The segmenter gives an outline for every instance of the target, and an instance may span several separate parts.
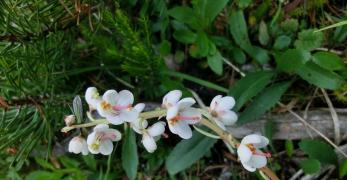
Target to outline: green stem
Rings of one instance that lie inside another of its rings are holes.
[[[76,125],[73,125],[65,127],[62,130],[61,128],[61,132],[64,132],[65,133],[71,130],[78,128],[83,128],[88,127],[95,126],[99,124],[109,124],[109,122],[105,119],[99,119],[88,123]]]
[[[60,130],[65,133],[71,130],[78,128],[83,128],[95,126],[99,124],[109,124],[109,122],[105,119],[100,119],[94,120],[93,117],[89,116],[91,117],[87,116],[93,121],[91,122],[82,124],[67,126]],[[166,110],[165,109],[162,109],[158,110],[152,111],[140,113],[139,116],[142,119],[149,119],[163,116],[166,114]]]

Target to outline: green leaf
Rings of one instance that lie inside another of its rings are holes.
[[[339,177],[341,178],[347,175],[347,160],[345,157],[341,162],[339,166]]]
[[[229,95],[233,96],[236,100],[235,110],[239,110],[245,103],[264,89],[270,82],[274,74],[270,72],[261,71],[259,72],[249,73],[243,78],[236,82],[234,86],[230,88]]]
[[[253,0],[238,0],[237,3],[240,8],[247,8],[250,4],[252,1]]]
[[[189,48],[190,55],[197,58],[202,57],[206,57],[209,53],[211,45],[210,43],[211,43],[206,34],[206,33],[202,32],[199,32],[197,37],[195,46],[191,46],[190,50]]]
[[[209,24],[213,22],[213,21],[216,17],[223,9],[225,7],[229,0],[207,0],[205,6],[205,17],[207,20],[207,21]]]
[[[239,64],[244,64],[246,61],[246,56],[243,51],[239,48],[235,47],[233,47],[231,51],[232,53],[233,60],[234,60]]]
[[[321,32],[314,32],[313,28],[308,30],[304,30],[299,33],[298,40],[296,40],[294,44],[297,49],[300,49],[310,51],[316,48],[320,47],[323,41],[323,33]]]
[[[250,46],[246,46],[246,48],[244,50],[254,59],[261,64],[263,64],[267,63],[270,59],[269,54],[268,56],[268,51],[262,48],[257,46],[253,46],[249,45]]]
[[[291,38],[287,36],[283,35],[278,37],[277,37],[274,44],[273,48],[277,50],[281,50],[286,48],[290,45],[291,41]]]
[[[340,76],[335,73],[322,68],[313,62],[309,61],[303,66],[295,72],[299,75],[299,76],[308,82],[319,87],[333,90],[338,89],[341,85],[345,83],[345,82]]]
[[[97,167],[97,165],[96,160],[95,160],[93,155],[91,154],[87,154],[89,155],[82,156],[85,163],[88,167],[89,168],[95,171],[96,171]]]
[[[160,45],[160,49],[158,50],[160,50],[160,54],[163,56],[164,56],[168,55],[171,51],[171,45],[169,41],[165,40],[163,40]]]
[[[299,23],[297,19],[288,19],[284,21],[281,25],[282,29],[286,32],[290,32],[293,33],[297,31],[299,26]]]
[[[264,45],[264,46],[268,44],[270,38],[268,33],[268,29],[266,23],[263,21],[261,21],[259,25],[259,32],[258,37],[260,44]]]
[[[275,84],[265,89],[262,94],[261,94],[255,98],[251,105],[246,108],[241,114],[237,123],[239,125],[254,121],[275,105],[280,99],[281,97],[288,88],[292,82],[290,81],[288,82],[284,82]]]
[[[316,159],[307,159],[305,160],[304,160],[300,162],[300,166],[306,174],[312,174],[318,172],[321,166],[320,167],[320,162]]]
[[[223,58],[218,51],[214,54],[215,55],[209,56],[207,57],[207,61],[209,66],[212,70],[214,72],[218,75],[222,75],[223,71],[223,62],[222,58]]]
[[[174,58],[175,62],[178,63],[182,63],[184,60],[185,55],[183,51],[179,50],[178,49],[175,53]]]
[[[182,43],[189,44],[190,44],[195,42],[197,38],[197,35],[193,32],[187,29],[183,30],[177,30],[173,33],[173,37],[178,41]]]
[[[169,173],[169,174],[173,175],[189,167],[205,155],[213,146],[216,141],[216,139],[209,138],[195,131],[194,130],[193,136],[192,138],[187,140],[183,140],[178,144],[175,147],[166,160],[166,167]]]
[[[35,157],[35,159],[36,163],[40,165],[42,168],[52,170],[52,171],[55,170],[54,166],[50,164],[50,163],[43,159],[38,157]]]
[[[289,73],[293,72],[299,69],[309,60],[310,56],[310,55],[308,52],[296,49],[288,49],[286,51],[275,56],[275,58],[277,65],[277,69],[281,71],[283,71]]]
[[[292,140],[286,140],[285,143],[285,147],[287,155],[290,157],[293,155],[294,151],[294,145]]]
[[[340,70],[346,67],[342,59],[337,55],[333,53],[329,52],[318,52],[314,54],[312,60],[317,64],[323,68],[329,70]]]
[[[56,173],[45,171],[35,171],[31,172],[31,173],[27,175],[25,179],[28,180],[40,180],[42,179],[57,180],[61,179],[62,175],[61,173]]]
[[[302,140],[299,144],[300,149],[304,151],[309,157],[313,159],[317,159],[321,162],[323,163],[336,164],[337,162],[337,156],[332,147],[324,142],[323,142],[319,140]]]
[[[268,62],[270,58],[267,51],[266,50],[256,46],[252,46],[252,44],[251,44],[248,36],[247,27],[244,16],[243,11],[239,10],[240,11],[233,11],[230,16],[229,19],[229,28],[235,42],[237,44],[245,51],[254,59],[258,61],[260,64],[264,64]]]
[[[223,87],[216,84],[212,83],[208,81],[203,80],[190,75],[178,72],[172,71],[164,71],[163,74],[179,78],[193,82],[197,84],[199,84],[208,88],[210,88],[221,92],[228,93],[229,91],[229,90]],[[171,81],[170,83],[172,83]]]
[[[129,179],[133,180],[136,178],[138,163],[139,163],[137,150],[136,139],[135,135],[131,128],[127,128],[125,135],[124,139],[123,137],[122,156],[122,165]]]
[[[251,44],[248,36],[247,27],[244,15],[242,10],[237,10],[239,11],[232,11],[232,12],[229,18],[229,28],[233,38],[236,44],[237,44],[244,49],[245,48]]]
[[[179,7],[175,7],[169,10],[168,13],[170,16],[174,18],[180,22],[187,24],[193,28],[194,28],[198,27],[197,20],[196,16],[194,12],[191,8],[183,6],[177,6]]]

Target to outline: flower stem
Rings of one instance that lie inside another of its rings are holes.
[[[83,128],[95,126],[99,124],[109,124],[109,122],[105,119],[99,119],[95,120],[91,117],[88,117],[92,120],[94,120],[91,122],[82,124],[67,126],[61,129],[62,130],[60,131],[65,133],[71,130],[78,128]],[[139,117],[143,119],[149,119],[163,116],[166,114],[166,110],[165,109],[161,109],[159,110],[144,112],[139,114]]]
[[[99,119],[88,123],[76,125],[67,126],[62,129],[60,129],[62,130],[60,131],[65,133],[71,130],[78,128],[83,128],[88,127],[95,126],[99,124],[109,124],[109,122],[105,119]]]

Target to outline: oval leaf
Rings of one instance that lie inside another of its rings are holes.
[[[280,99],[283,94],[291,84],[291,80],[290,82],[284,82],[275,84],[265,89],[262,94],[255,98],[251,105],[244,110],[240,116],[238,121],[237,122],[238,125],[241,125],[250,122],[254,121],[262,115],[268,110],[276,104]]]
[[[136,178],[138,163],[139,162],[138,157],[136,141],[136,138],[134,132],[130,129],[132,128],[129,128],[126,130],[125,137],[123,140],[122,153],[122,165],[128,177],[132,180]]]
[[[243,78],[236,82],[234,86],[230,88],[229,94],[235,98],[236,100],[235,110],[239,110],[245,103],[264,89],[269,83],[274,74],[271,72],[260,71],[260,72],[249,73]]]
[[[193,136],[192,138],[187,140],[183,140],[178,144],[176,146],[173,150],[168,157],[166,161],[166,167],[168,171],[171,175],[173,175],[189,167],[197,161],[207,153],[213,146],[217,139],[213,139],[205,136],[195,131],[194,130]]]
[[[207,57],[207,61],[209,66],[213,72],[214,72],[218,75],[222,75],[223,71],[223,62],[222,58],[223,58],[218,51],[214,54],[215,55],[209,56]]]
[[[344,62],[343,61],[340,57],[333,53],[329,52],[318,52],[313,55],[313,61],[320,66],[325,69],[330,70],[340,70],[344,68],[345,66]]]
[[[341,85],[345,83],[343,79],[338,75],[335,73],[328,70],[322,68],[316,64],[310,61],[303,66],[295,72],[299,75],[299,76],[310,83],[319,87],[333,90],[338,89]]]
[[[336,154],[331,146],[319,140],[302,140],[299,144],[300,149],[304,151],[310,158],[317,159],[321,162],[324,163],[336,164],[337,162],[337,158]]]
[[[302,67],[309,59],[310,58],[310,54],[308,52],[296,49],[288,49],[288,50],[275,56],[278,70],[290,73],[295,71]]]
[[[300,165],[304,172],[308,174],[312,174],[316,172],[320,169],[320,162],[316,159],[306,159],[308,160],[304,160],[300,162]]]

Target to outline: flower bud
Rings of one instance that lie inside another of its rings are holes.
[[[76,154],[82,153],[83,155],[87,155],[88,153],[88,146],[86,141],[83,137],[77,136],[73,138],[72,138],[70,142],[69,143],[68,151]]]
[[[75,115],[69,115],[67,116],[66,116],[64,120],[66,125],[66,126],[70,126],[74,124],[75,122]]]

